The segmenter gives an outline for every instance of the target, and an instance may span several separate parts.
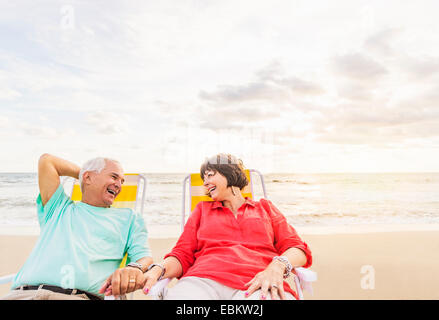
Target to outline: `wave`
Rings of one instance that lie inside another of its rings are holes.
[[[36,207],[36,203],[35,199],[16,199],[10,198],[12,199],[0,199],[0,208],[7,207]]]
[[[301,181],[294,180],[288,179],[283,180],[279,179],[272,179],[268,181],[274,183],[290,183],[299,184],[308,185],[312,184],[312,183]]]
[[[292,214],[288,216],[293,217],[305,217],[310,218],[308,217],[317,218],[337,218],[350,217],[354,217],[365,216],[361,214],[351,213],[329,212],[324,212],[322,213],[308,213]]]

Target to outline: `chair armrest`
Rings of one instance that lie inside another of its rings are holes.
[[[294,268],[296,274],[299,278],[301,281],[308,282],[312,282],[317,281],[317,273],[311,270],[305,268],[299,267],[298,268]]]
[[[308,269],[300,267],[296,268],[294,268],[294,272],[297,278],[296,282],[296,286],[299,285],[302,289],[307,291],[311,294],[313,294],[312,282],[317,281],[317,273]],[[303,299],[302,293],[300,291],[300,299]],[[297,281],[299,282],[297,285]]]
[[[11,274],[4,276],[0,277],[0,284],[5,284],[11,282],[14,278],[16,274]]]
[[[170,281],[172,279],[167,278],[159,281],[152,287],[151,288],[148,294],[156,300],[162,300],[164,296],[165,292],[164,292],[166,287]]]

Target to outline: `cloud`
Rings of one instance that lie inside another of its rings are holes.
[[[325,89],[313,81],[302,79],[297,76],[286,75],[283,65],[276,60],[253,73],[255,79],[246,83],[234,85],[219,85],[216,90],[207,91],[201,89],[198,95],[200,107],[194,110],[194,118],[198,119],[199,126],[207,128],[233,128],[257,126],[261,127],[265,126],[273,127],[272,123],[279,122],[283,118],[293,117],[295,112],[308,112],[313,109],[313,105],[307,99],[312,99],[326,93]]]
[[[5,87],[1,88],[0,89],[0,100],[15,100],[15,99],[20,97],[21,95],[21,93],[15,90]]]
[[[417,58],[407,56],[401,59],[403,70],[410,76],[411,80],[416,81],[430,81],[433,76],[439,75],[439,57],[415,57]]]
[[[393,105],[389,102],[376,100],[374,99],[364,104],[349,103],[336,105],[330,110],[314,120],[314,129],[313,131],[316,135],[316,141],[326,143],[379,146],[388,146],[391,144],[404,144],[412,139],[423,137],[423,138],[428,139],[439,137],[439,109],[436,107],[429,107],[434,100],[438,106],[439,101],[438,97],[432,97],[424,96],[426,103],[422,108],[423,103],[421,98],[401,101]]]
[[[294,95],[308,95],[310,96],[323,94],[325,91],[322,86],[309,80],[303,79],[294,75],[286,75],[284,68],[280,61],[276,60],[254,72],[254,80],[244,84],[232,85],[219,85],[216,91],[208,92],[202,89],[199,94],[199,98],[211,102],[232,103],[236,103],[256,101],[273,101],[281,103],[286,101],[290,101]]]
[[[85,121],[100,134],[109,135],[132,132],[130,126],[131,116],[124,114],[119,114],[114,112],[106,111],[97,111],[86,115]]]
[[[229,106],[220,108],[218,107],[208,107],[200,108],[196,114],[197,119],[194,124],[202,128],[206,128],[214,130],[223,129],[237,129],[255,126],[263,126],[263,123],[268,121],[271,119],[275,119],[281,116],[280,112],[269,108],[264,108],[260,105],[256,106],[243,105],[239,106]]]
[[[253,82],[242,85],[221,85],[215,92],[208,92],[201,90],[199,94],[200,99],[216,103],[229,103],[235,104],[244,102],[259,101],[265,101],[269,100],[280,101],[284,100],[288,98],[288,93],[281,87],[274,84],[259,81],[261,82]]]
[[[368,81],[375,80],[379,78],[388,73],[387,69],[382,65],[373,59],[364,55],[360,53],[351,53],[348,54],[337,56],[333,58],[333,68],[336,73],[349,79],[357,80],[362,81]]]
[[[347,83],[342,83],[337,86],[338,94],[341,98],[348,99],[356,102],[361,101],[362,103],[371,101],[373,97],[373,87],[361,84],[349,82]]]
[[[320,85],[319,85],[310,81],[304,80],[297,77],[291,77],[289,78],[281,79],[276,83],[284,85],[289,88],[291,89],[294,94],[307,95],[320,95],[326,92],[325,91]]]
[[[399,28],[386,28],[369,36],[364,42],[364,49],[366,50],[382,56],[390,56],[398,53],[397,52],[392,45],[392,41],[394,41],[397,36],[402,34],[403,30]]]
[[[21,123],[20,127],[23,133],[27,135],[32,137],[36,137],[48,139],[54,139],[59,137],[60,133],[55,129],[51,127],[45,126],[37,125],[26,123]]]
[[[10,145],[15,144],[17,151],[50,146],[55,150],[74,153],[75,148],[102,151],[111,144],[126,146],[127,158],[133,157],[129,150],[146,151],[130,141],[140,136],[149,138],[147,146],[151,151],[166,148],[161,139],[163,135],[177,149],[186,149],[184,129],[191,126],[204,144],[210,144],[209,138],[228,130],[232,138],[242,130],[265,131],[277,138],[270,141],[286,154],[293,149],[299,158],[302,148],[331,150],[333,144],[363,147],[408,143],[413,139],[423,139],[427,146],[438,137],[438,100],[439,50],[435,36],[437,5],[401,5],[395,1],[368,5],[374,18],[367,27],[358,15],[360,7],[347,1],[337,5],[321,5],[283,1],[272,3],[193,1],[177,3],[172,1],[140,2],[135,6],[117,1],[77,2],[67,6],[74,13],[71,28],[66,23],[66,5],[45,0],[37,4],[28,0],[3,4],[0,11],[2,47],[0,51],[0,97],[2,112],[0,118],[1,138],[11,136]],[[77,132],[74,140],[64,134],[73,124]],[[166,171],[159,160],[155,166]],[[54,138],[49,143],[42,138]],[[338,15],[341,8],[346,14]]]
[[[6,128],[9,122],[9,119],[7,117],[0,115],[0,128]]]
[[[279,80],[280,77],[283,77],[284,73],[284,69],[280,61],[278,60],[274,60],[266,66],[255,72],[256,77],[262,81],[269,81],[267,80],[275,81]]]
[[[26,120],[21,116],[0,116],[0,130],[1,136],[6,138],[11,141],[16,141],[16,139],[22,139],[23,135],[27,139],[52,139],[60,137],[63,133],[52,126],[44,123],[41,119],[33,122]]]

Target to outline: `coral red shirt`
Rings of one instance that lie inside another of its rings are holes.
[[[299,248],[305,253],[307,261],[304,267],[309,267],[312,262],[312,256],[307,244],[301,240],[293,227],[289,225],[280,211],[268,200],[253,201],[246,198],[245,202],[238,210],[237,219],[231,210],[223,206],[221,202],[200,202],[189,217],[183,232],[174,248],[164,257],[173,256],[180,260],[183,270],[182,277],[193,276],[211,279],[229,287],[241,290],[247,290],[245,284],[251,280],[257,273],[264,270],[272,260],[274,256],[282,255],[289,248]],[[296,294],[284,280],[284,290],[291,293],[297,298]]]

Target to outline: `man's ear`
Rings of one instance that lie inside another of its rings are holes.
[[[85,171],[87,172],[84,172],[82,181],[83,185],[87,185],[91,184],[91,182],[92,178],[91,173],[90,171]]]

